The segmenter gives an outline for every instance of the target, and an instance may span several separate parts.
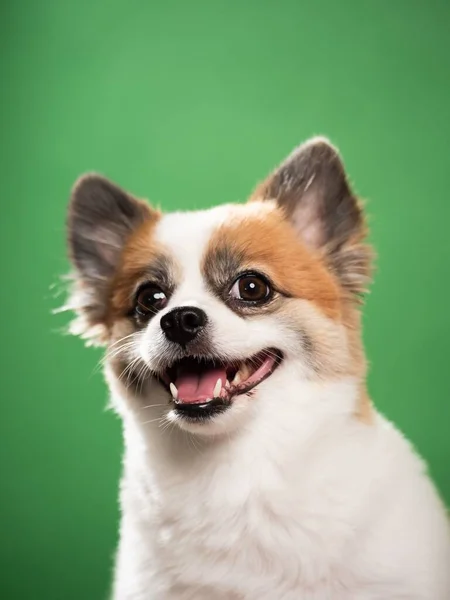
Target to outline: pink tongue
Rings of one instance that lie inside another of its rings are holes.
[[[224,386],[226,379],[226,372],[225,368],[216,368],[200,373],[187,373],[179,372],[174,383],[178,391],[178,401],[185,403],[200,403],[214,398],[214,389],[219,378]]]

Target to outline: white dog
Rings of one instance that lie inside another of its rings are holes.
[[[162,214],[98,175],[84,176],[74,187],[69,209],[68,234],[75,281],[68,306],[76,311],[75,332],[107,347],[106,372],[114,406],[123,419],[125,450],[121,495],[122,516],[113,597],[118,600],[450,600],[450,531],[446,513],[422,462],[402,435],[374,410],[365,389],[366,366],[360,331],[360,297],[370,279],[371,251],[365,242],[366,230],[362,208],[350,189],[338,152],[323,138],[314,138],[294,151],[255,192],[247,204],[222,206],[202,212]]]

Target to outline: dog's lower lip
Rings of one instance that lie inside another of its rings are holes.
[[[198,358],[188,357],[179,361],[168,369],[159,378],[170,394],[175,410],[182,416],[192,418],[203,418],[212,416],[227,409],[235,397],[246,394],[269,377],[280,364],[283,358],[282,354],[278,349],[268,348],[244,360],[224,360],[217,356],[203,357]],[[216,375],[220,374],[220,382],[212,390]],[[175,384],[181,382],[180,394]],[[192,392],[192,379],[194,383],[194,392]]]
[[[193,421],[204,421],[210,419],[227,410],[231,404],[231,402],[220,398],[214,398],[206,402],[200,403],[184,403],[174,402],[174,408],[177,414],[183,418]]]

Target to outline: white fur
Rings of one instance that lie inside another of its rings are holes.
[[[114,402],[123,419],[125,455],[121,495],[122,518],[113,599],[117,600],[450,600],[450,534],[446,514],[423,465],[403,436],[379,414],[370,426],[354,418],[359,382],[347,376],[328,381],[312,380],[288,324],[267,316],[247,321],[236,315],[208,292],[200,272],[201,258],[213,228],[231,215],[229,206],[201,213],[164,216],[156,238],[171,251],[179,266],[182,279],[166,310],[184,304],[200,305],[214,322],[213,341],[222,353],[244,357],[272,345],[285,353],[284,363],[259,387],[253,399],[237,398],[232,408],[208,426],[180,428],[167,405],[167,394],[155,381],[147,383],[148,404],[130,396],[108,367],[106,371]],[[136,353],[153,369],[166,346],[156,316],[143,334],[136,336]],[[340,328],[321,316],[323,327],[333,328],[336,339],[345,354],[345,337]],[[309,305],[305,307],[305,320],[314,310]]]

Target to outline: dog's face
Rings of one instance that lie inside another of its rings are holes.
[[[75,285],[71,302],[78,314],[78,333],[107,346],[107,360],[116,385],[122,387],[123,395],[141,403],[166,402],[166,418],[191,431],[208,433],[228,430],[243,421],[249,406],[262,401],[264,390],[281,394],[287,377],[318,381],[363,373],[364,363],[359,340],[357,300],[369,277],[370,251],[364,243],[365,228],[362,212],[349,187],[340,158],[326,140],[315,139],[298,148],[254,193],[247,205],[227,205],[200,212],[162,214],[98,176],[85,176],[74,186],[68,221],[70,254],[75,267]]]

